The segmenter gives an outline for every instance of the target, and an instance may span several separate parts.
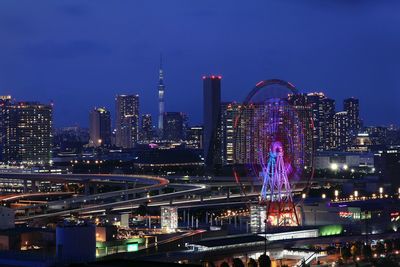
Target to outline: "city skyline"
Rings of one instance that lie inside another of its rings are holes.
[[[202,122],[201,107],[201,76],[214,73],[223,75],[222,101],[242,101],[246,92],[262,79],[280,78],[292,82],[302,92],[322,91],[339,103],[345,98],[353,96],[360,99],[361,113],[366,125],[378,125],[399,124],[397,116],[399,109],[395,102],[399,97],[397,88],[400,83],[396,75],[399,62],[395,44],[399,42],[395,7],[399,4],[392,1],[384,1],[378,6],[370,1],[346,3],[331,1],[324,5],[311,1],[295,4],[286,2],[270,1],[263,3],[229,5],[229,12],[224,11],[227,3],[192,5],[172,1],[168,4],[159,3],[160,7],[149,14],[160,19],[151,22],[140,14],[151,10],[153,2],[130,6],[133,13],[123,10],[124,5],[114,4],[111,10],[118,14],[111,23],[101,21],[101,15],[105,11],[105,5],[76,2],[61,3],[30,4],[32,11],[40,10],[40,17],[34,12],[27,13],[11,2],[4,4],[0,33],[8,41],[0,44],[0,54],[3,59],[0,65],[0,89],[3,95],[10,94],[18,100],[28,100],[46,102],[54,101],[54,121],[56,127],[75,125],[87,126],[87,112],[96,106],[105,106],[113,112],[112,99],[118,94],[139,94],[142,100],[141,113],[151,113],[156,119],[157,109],[157,86],[160,51],[163,55],[166,87],[165,110],[188,113],[192,125]],[[176,44],[175,38],[189,35],[193,37]],[[284,14],[287,8],[299,16],[294,17]],[[176,97],[189,90],[186,98]],[[104,32],[94,32],[97,24]],[[304,57],[307,57],[307,68],[304,68]],[[180,26],[184,20],[188,26]],[[377,108],[384,103],[385,109]],[[275,20],[281,23],[270,23]]]

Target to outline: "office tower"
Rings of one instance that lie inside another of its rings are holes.
[[[164,93],[165,89],[164,80],[164,73],[162,65],[162,58],[160,55],[160,63],[159,74],[158,93],[159,106],[158,123],[158,127],[159,137],[162,137],[163,135],[163,131],[164,125],[163,127],[164,117],[164,107],[165,109],[164,102]]]
[[[222,103],[221,106],[221,128],[220,126],[222,164],[245,164],[257,161],[257,152],[258,148],[257,143],[258,138],[255,129],[258,128],[255,121],[261,118],[260,124],[266,123],[260,115],[256,120],[256,116],[264,113],[265,104],[254,104],[246,105],[239,103],[234,102],[230,103]]]
[[[52,135],[52,105],[47,105],[36,102],[18,102],[20,103],[10,104],[4,108],[7,115],[4,121],[5,133],[5,137],[3,151],[3,161],[10,164],[37,165],[48,165],[51,161]]]
[[[203,76],[203,111],[204,131],[204,135],[203,146],[204,152],[205,164],[208,170],[209,171],[213,170],[215,166],[221,164],[221,138],[220,134],[221,110],[221,76],[211,75],[213,76]]]
[[[197,149],[202,149],[203,147],[203,127],[201,126],[192,126],[187,129],[186,139],[187,141],[187,147]]]
[[[235,163],[235,159],[239,162],[243,160],[243,156],[239,156],[235,157],[234,153],[236,150],[234,149],[235,143],[235,138],[238,138],[237,142],[242,142],[247,139],[242,136],[236,136],[237,132],[235,128],[235,119],[240,115],[241,104],[233,102],[234,103],[221,103],[221,133],[222,163],[223,165]],[[240,147],[240,144],[237,145]]]
[[[90,112],[89,121],[90,121],[89,126],[89,137],[90,135],[89,145],[93,147],[107,146],[111,146],[111,121],[110,112],[104,108],[95,108]]]
[[[141,141],[144,142],[149,142],[151,141],[153,137],[153,133],[152,118],[151,114],[143,114],[141,117]]]
[[[163,140],[171,141],[175,141],[176,142],[184,140],[186,127],[185,129],[186,121],[186,116],[184,113],[178,112],[165,112],[164,115],[164,119],[163,126],[164,124],[163,136]]]
[[[349,121],[348,114],[345,110],[341,112],[337,112],[334,116],[334,137],[335,135],[333,147],[334,148],[338,150],[345,150],[350,143],[349,126]]]
[[[333,132],[333,119],[335,112],[335,101],[327,97],[322,93],[309,93],[306,98],[306,102],[311,108],[313,116],[314,130],[314,140],[315,148],[317,151],[330,150],[333,146],[333,138],[334,140]]]
[[[139,95],[117,95],[116,100],[116,146],[123,148],[133,148],[138,141],[139,125]]]
[[[359,100],[355,98],[349,98],[344,100],[343,104],[344,108],[344,111],[346,111],[348,115],[348,120],[349,126],[350,136],[352,139],[356,137],[358,132],[361,128],[361,123],[359,115]]]
[[[8,115],[7,111],[8,111],[7,107],[11,104],[11,96],[9,95],[5,95],[7,96],[0,96],[0,147],[1,151],[3,146],[4,145],[6,132],[5,122],[6,122]]]
[[[314,130],[313,126],[314,126],[313,118],[312,105],[308,103],[307,94],[292,94],[288,96],[289,105],[291,105],[295,110],[299,120],[303,126],[304,142],[305,142],[303,150],[305,153],[305,166],[310,167],[312,166],[312,162],[314,150],[315,149],[314,144]]]

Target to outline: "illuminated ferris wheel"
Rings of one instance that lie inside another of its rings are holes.
[[[281,80],[273,79],[259,82],[246,98],[235,121],[234,157],[236,166],[244,166],[241,171],[234,167],[234,174],[236,181],[242,189],[242,193],[246,194],[244,182],[258,182],[262,184],[259,196],[259,205],[266,211],[265,220],[267,225],[288,226],[301,225],[296,207],[301,198],[295,198],[293,193],[308,189],[308,183],[312,175],[312,117],[305,107],[295,106],[288,102],[289,96],[298,95],[297,89],[290,83]]]

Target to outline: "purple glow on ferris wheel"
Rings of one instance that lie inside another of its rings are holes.
[[[261,150],[259,150],[259,158],[261,166],[261,174],[263,182],[261,193],[261,201],[268,201],[266,200],[275,201],[292,201],[292,193],[291,188],[288,177],[288,172],[291,169],[290,164],[285,164],[283,157],[284,155],[282,143],[278,141],[272,143],[269,153],[267,163],[265,163],[264,157],[265,157]],[[270,199],[267,197],[270,196]]]

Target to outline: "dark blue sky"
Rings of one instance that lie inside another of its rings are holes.
[[[223,99],[240,101],[259,79],[278,78],[290,81],[302,91],[323,91],[329,96],[337,100],[337,109],[341,110],[343,97],[354,96],[360,98],[363,118],[367,124],[400,124],[400,1],[396,0],[220,0],[140,0],[91,0],[70,0],[66,1],[46,0],[1,0],[0,5],[0,94],[11,94],[18,100],[55,101],[55,126],[66,126],[76,124],[87,126],[89,110],[95,106],[104,106],[114,110],[114,96],[118,93],[139,93],[141,102],[141,112],[157,113],[157,82],[159,54],[164,53],[166,78],[166,111],[186,111],[194,124],[202,121],[202,92],[201,75],[209,73],[223,74]]]

